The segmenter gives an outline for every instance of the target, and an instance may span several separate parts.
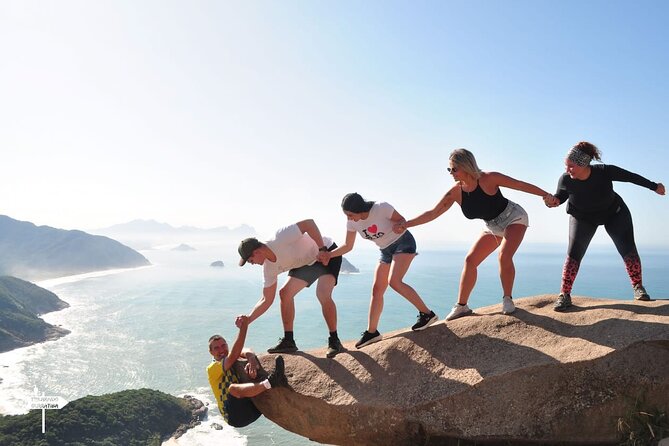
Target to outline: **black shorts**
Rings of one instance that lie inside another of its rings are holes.
[[[334,276],[335,280],[335,285],[337,284],[338,278],[342,263],[342,256],[331,258],[327,266],[326,266],[319,262],[315,262],[314,264],[301,267],[289,270],[288,275],[302,280],[306,282],[308,287],[312,284],[319,278],[324,275],[330,274]],[[334,242],[328,249],[328,251],[332,251],[338,247]]]
[[[260,417],[261,413],[253,403],[251,398],[237,398],[229,394],[228,397],[224,403],[224,407],[227,415],[227,422],[230,426],[237,427],[243,427],[248,425],[255,421]]]

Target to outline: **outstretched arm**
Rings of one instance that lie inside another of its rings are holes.
[[[550,194],[544,190],[530,183],[518,180],[498,172],[490,172],[489,174],[491,179],[499,186],[505,187],[536,195],[537,195],[545,199],[552,194]]]
[[[225,359],[223,366],[225,370],[229,370],[241,355],[242,351],[244,345],[249,323],[249,318],[246,316],[240,316],[236,319],[236,323],[239,328],[239,332],[235,341],[231,349]]]
[[[332,251],[327,252],[319,252],[318,256],[318,260],[325,265],[328,264],[330,259],[334,257],[342,256],[352,250],[355,242],[356,236],[356,231],[347,231],[345,243]]]
[[[276,294],[277,284],[276,281],[274,284],[268,287],[263,288],[262,297],[256,304],[250,314],[248,315],[249,323],[253,322],[255,320],[267,311],[272,304]]]
[[[414,218],[403,223],[399,223],[393,228],[396,232],[395,227],[401,231],[402,230],[427,223],[437,218],[443,214],[452,206],[454,202],[458,201],[460,196],[460,188],[458,184],[455,184],[442,198],[433,209],[427,211]]]

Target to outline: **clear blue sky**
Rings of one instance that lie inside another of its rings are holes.
[[[338,204],[345,193],[358,190],[366,198],[390,202],[407,218],[433,206],[453,182],[446,172],[449,151],[462,146],[474,152],[483,170],[495,170],[554,191],[567,149],[580,140],[591,140],[603,150],[604,160],[668,185],[669,97],[669,1],[346,1],[328,2],[306,1],[65,1],[53,2],[0,0],[0,215],[68,229],[99,228],[139,218],[203,227],[252,225],[265,236],[281,225],[313,217],[326,233],[342,241],[346,222]],[[669,246],[669,200],[646,189],[618,183],[615,187],[632,209],[639,244]],[[567,242],[567,217],[563,208],[547,210],[538,197],[504,191],[528,210],[532,224],[525,239],[537,242]],[[456,206],[439,220],[414,230],[420,247],[474,240],[483,223],[466,220]],[[611,244],[602,228],[596,242]]]

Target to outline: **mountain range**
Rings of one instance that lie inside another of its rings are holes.
[[[206,229],[190,226],[175,227],[158,221],[137,219],[126,223],[114,225],[109,227],[89,230],[89,232],[110,237],[136,249],[149,249],[160,245],[179,244],[186,243],[190,244],[206,242],[237,242],[247,237],[256,236],[255,228],[247,225],[243,225],[233,228],[223,226],[214,228]]]
[[[37,280],[109,269],[137,267],[151,264],[144,256],[117,241],[104,236],[94,235],[78,230],[66,230],[45,226],[37,226],[29,222],[19,221],[0,214],[0,275],[9,275],[28,280]]]

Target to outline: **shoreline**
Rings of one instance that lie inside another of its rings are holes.
[[[47,318],[55,313],[59,313],[63,311],[71,308],[70,303],[65,301],[68,305],[66,307],[38,315],[39,318],[51,326],[47,338],[41,341],[34,342],[30,344],[0,352],[0,371],[14,368],[22,362],[26,356],[30,354],[31,349],[35,349],[47,343],[59,341],[66,337],[73,332],[60,324],[56,325],[47,321]],[[102,277],[145,268],[153,267],[156,265],[151,264],[138,267],[122,268],[96,271],[48,279],[33,282],[35,285],[53,292],[52,288],[62,284],[72,283],[92,278]],[[19,412],[16,411],[16,405],[12,406],[10,402],[0,401],[0,416],[17,415],[25,413],[25,411]],[[0,385],[7,382],[1,375],[0,377]]]
[[[110,269],[59,277],[55,278],[32,282],[39,287],[51,291],[52,288],[62,284],[71,283],[92,278],[102,277],[145,268],[153,267],[155,265],[146,265],[138,267]],[[6,353],[25,348],[35,345],[57,340],[71,333],[72,331],[59,325],[54,325],[49,322],[43,317],[66,309],[70,307],[69,302],[62,300],[68,305],[62,308],[36,315],[40,319],[50,326],[49,330],[44,339],[39,341],[33,342],[25,345],[0,352],[0,356]],[[0,383],[3,381],[0,377]]]
[[[121,268],[93,271],[91,272],[65,276],[32,282],[37,286],[48,289],[48,288],[57,286],[62,284],[71,283],[91,278],[103,277],[108,275],[112,275],[130,271],[153,267],[156,266],[152,264],[137,267]]]

